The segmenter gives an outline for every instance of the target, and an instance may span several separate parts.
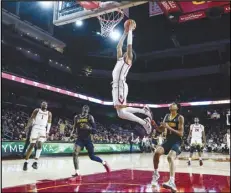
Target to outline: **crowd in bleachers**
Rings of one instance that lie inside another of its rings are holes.
[[[127,144],[131,143],[135,144],[139,144],[142,150],[147,152],[152,150],[152,144],[158,134],[154,134],[151,136],[146,136],[142,137],[132,134],[133,136],[131,138],[132,127],[130,131],[124,129],[120,126],[115,124],[107,126],[100,123],[96,120],[97,130],[96,134],[92,136],[93,143],[118,143]],[[25,140],[27,132],[25,129],[25,127],[29,118],[29,114],[25,112],[7,108],[2,109],[2,140]],[[227,127],[222,126],[219,121],[214,120],[210,120],[210,122],[206,123],[205,127],[207,143],[205,149],[207,151],[222,152],[226,151],[226,140],[224,137],[227,132]],[[50,133],[47,141],[62,142],[73,142],[75,139],[71,134],[73,122],[68,118],[61,118],[55,117],[52,122]],[[185,128],[185,133],[183,139],[183,146],[184,151],[189,151],[189,145],[187,139],[189,131],[190,123],[186,121]]]
[[[21,111],[16,111],[12,109],[2,109],[2,140],[25,140],[27,132],[25,128],[29,118],[29,114]],[[92,140],[96,143],[128,143],[130,133],[120,127],[116,125],[111,125],[107,127],[96,121],[97,130],[96,134],[92,136]],[[73,122],[67,118],[59,118],[55,117],[53,120],[49,136],[48,141],[54,141],[71,142],[75,140],[71,135]]]

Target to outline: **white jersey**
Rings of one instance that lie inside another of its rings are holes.
[[[190,126],[190,130],[192,131],[192,139],[202,139],[202,134],[204,130],[204,126],[200,124],[193,124]]]
[[[126,78],[128,73],[131,66],[132,65],[128,65],[124,60],[124,58],[119,58],[114,68],[112,73],[113,81],[112,83],[115,84],[123,83],[126,82]]]
[[[40,109],[39,109],[35,118],[34,125],[37,125],[41,127],[46,127],[48,122],[49,111],[43,111]]]

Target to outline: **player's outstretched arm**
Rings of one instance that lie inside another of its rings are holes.
[[[52,114],[53,113],[49,112],[48,117],[47,130],[47,134],[49,134],[51,126],[52,120]]]
[[[132,63],[133,57],[132,40],[133,42],[133,32],[134,24],[132,23],[129,27],[127,42],[127,58],[128,56],[127,61],[128,59],[127,63],[130,64]]]
[[[32,113],[31,117],[30,117],[26,126],[25,129],[28,129],[33,123],[39,110],[40,109],[35,109]]]
[[[119,41],[118,45],[117,46],[117,59],[121,58],[122,56],[123,58],[123,53],[122,49],[124,42],[125,39],[127,35],[128,34],[124,31],[123,35],[122,36]]]

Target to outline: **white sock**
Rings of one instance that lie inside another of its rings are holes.
[[[157,174],[158,174],[158,169],[154,169],[154,173]]]
[[[199,160],[202,161],[202,157],[199,157]]]
[[[145,110],[140,108],[127,107],[126,110],[127,112],[134,113],[140,113],[146,115]]]
[[[127,38],[127,45],[132,45],[132,38],[133,40],[132,34],[132,30],[129,30]]]
[[[36,154],[35,158],[38,159],[39,159],[40,155],[41,155],[42,149],[38,149],[36,150]]]
[[[146,124],[146,121],[145,121],[137,116],[136,116],[133,114],[127,111],[126,112],[126,108],[121,108],[123,109],[118,109],[117,111],[118,115],[120,118],[128,120],[139,123],[139,124],[144,125]]]
[[[28,161],[30,160],[25,160],[26,163],[30,162]]]
[[[170,180],[171,182],[175,182],[175,178],[171,176],[170,175]]]
[[[79,175],[79,169],[78,169],[74,171],[76,172],[75,173]]]
[[[101,163],[104,165],[107,163],[104,161]]]

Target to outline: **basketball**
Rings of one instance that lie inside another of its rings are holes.
[[[133,28],[134,31],[136,27],[136,22],[134,20],[128,19],[124,24],[125,31],[128,32],[129,31],[129,27],[132,23],[134,27]]]

